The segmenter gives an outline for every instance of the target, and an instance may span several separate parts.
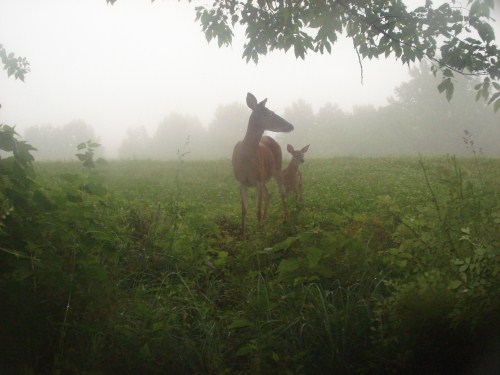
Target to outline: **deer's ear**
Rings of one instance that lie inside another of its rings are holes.
[[[247,93],[246,102],[248,107],[253,110],[255,109],[257,105],[257,101],[256,97],[252,94],[251,93]]]
[[[308,145],[303,148],[301,150],[302,153],[306,153],[308,150],[310,145]]]
[[[294,149],[292,145],[288,144],[287,145],[287,150],[289,153],[293,153],[294,151]]]
[[[265,107],[267,102],[267,98],[265,99],[259,103],[259,106],[264,107]]]

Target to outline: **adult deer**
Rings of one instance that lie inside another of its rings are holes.
[[[261,210],[263,198],[265,202],[263,218],[266,218],[269,205],[270,195],[265,185],[272,176],[276,179],[286,215],[286,203],[282,172],[282,153],[279,144],[272,138],[268,136],[263,136],[264,131],[283,132],[289,132],[294,129],[293,125],[267,108],[265,99],[259,103],[253,94],[248,93],[246,99],[247,106],[252,110],[249,120],[245,137],[235,145],[232,157],[233,172],[236,179],[240,184],[242,219],[242,239],[246,238],[247,188],[257,186],[257,218],[260,223],[262,217]]]
[[[300,164],[304,163],[304,154],[308,151],[309,145],[305,146],[300,150],[295,150],[294,147],[289,144],[287,146],[287,151],[293,156],[288,166],[283,171],[283,176],[286,196],[293,192],[298,199],[298,200],[302,201],[303,197],[302,178],[301,172],[298,170]]]

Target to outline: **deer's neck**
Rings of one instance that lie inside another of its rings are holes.
[[[247,131],[244,138],[242,142],[246,153],[252,156],[256,153],[257,148],[261,140],[264,130],[257,126],[256,126],[251,117],[248,124]]]
[[[287,168],[288,171],[294,173],[292,172],[296,172],[298,169],[299,165],[298,161],[294,158],[292,158]]]

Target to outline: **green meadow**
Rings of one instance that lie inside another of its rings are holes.
[[[240,200],[238,183],[233,179],[230,161],[113,161],[87,169],[79,163],[21,163],[19,168],[4,169],[1,201],[4,214],[0,222],[1,320],[1,371],[24,374],[403,374],[486,373],[496,367],[500,321],[499,251],[500,247],[500,160],[474,156],[469,158],[439,157],[306,159],[301,168],[304,181],[304,202],[288,199],[289,215],[285,220],[275,181],[267,183],[272,193],[269,219],[257,224],[255,188],[249,196],[247,241],[240,241]]]

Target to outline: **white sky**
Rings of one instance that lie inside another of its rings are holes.
[[[216,41],[208,44],[195,18],[194,5],[186,1],[166,0],[119,0],[112,7],[104,0],[0,0],[0,41],[7,51],[28,58],[32,68],[24,83],[0,72],[0,122],[15,125],[20,133],[30,126],[45,124],[62,126],[76,119],[82,120],[93,127],[109,155],[113,157],[128,128],[144,126],[151,134],[162,120],[172,112],[197,116],[207,126],[218,105],[244,101],[247,91],[254,93],[258,99],[268,98],[268,107],[279,113],[299,98],[312,104],[315,111],[328,101],[348,110],[356,105],[386,105],[386,99],[400,82],[408,79],[408,68],[395,60],[363,61],[364,85],[360,81],[360,69],[355,51],[349,41],[341,41],[335,45],[331,55],[309,54],[304,61],[295,59],[293,53],[272,52],[262,57],[257,65],[242,58],[244,38],[235,38],[232,47],[218,49]]]

